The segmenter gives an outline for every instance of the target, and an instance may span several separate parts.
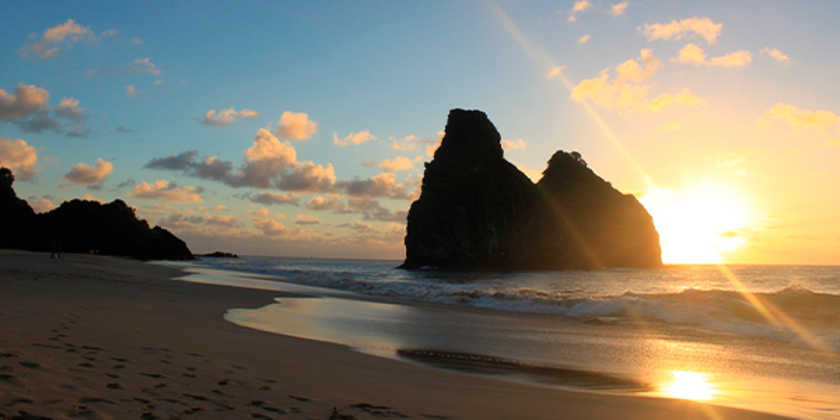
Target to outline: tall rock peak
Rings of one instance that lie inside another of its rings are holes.
[[[482,111],[454,109],[449,114],[444,138],[432,161],[425,168],[421,196],[412,205],[408,215],[405,269],[432,266],[443,268],[554,269],[625,267],[645,268],[661,266],[659,238],[649,214],[633,196],[623,194],[593,172],[579,153],[558,151],[550,159],[542,180],[536,185],[513,165],[504,159],[500,134]]]
[[[478,160],[495,159],[503,159],[503,151],[501,145],[501,137],[496,128],[483,111],[475,110],[452,109],[449,114],[445,130],[445,135],[440,146],[435,154],[435,158],[445,158],[449,156],[456,156],[462,159]]]

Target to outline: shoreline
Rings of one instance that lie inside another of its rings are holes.
[[[272,302],[279,292],[205,285],[170,280],[183,272],[171,268],[119,258],[70,254],[63,260],[49,260],[49,254],[2,250],[0,254],[0,316],[4,323],[0,335],[0,419],[11,419],[24,413],[51,419],[81,417],[96,418],[330,418],[335,407],[338,413],[360,419],[386,416],[425,419],[556,418],[559,413],[571,418],[617,418],[748,419],[783,418],[773,415],[679,400],[560,390],[426,367],[356,352],[344,346],[257,331],[223,320],[229,308],[259,308]]]

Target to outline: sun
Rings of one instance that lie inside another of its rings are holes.
[[[716,264],[723,263],[726,255],[742,247],[746,241],[739,232],[750,225],[750,206],[744,196],[725,184],[702,183],[680,190],[651,187],[640,200],[652,216],[656,228],[659,233],[663,262],[669,264]]]

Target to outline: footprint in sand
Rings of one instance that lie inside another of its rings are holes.
[[[26,368],[35,369],[39,368],[42,366],[40,364],[32,362],[19,362],[20,365]]]
[[[290,395],[288,395],[288,398],[301,402],[310,402],[311,400],[310,398],[306,397]]]
[[[280,408],[278,408],[264,405],[260,408],[268,412],[275,413],[273,414],[283,415],[288,413],[287,411]],[[292,413],[295,413],[294,408],[292,408]]]
[[[121,385],[120,384],[115,382],[116,383],[110,383],[106,384],[106,388],[113,389],[123,389]]]

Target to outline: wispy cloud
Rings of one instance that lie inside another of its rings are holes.
[[[715,43],[722,30],[723,23],[715,23],[707,17],[695,17],[684,19],[679,21],[675,20],[664,24],[660,23],[646,24],[642,27],[637,28],[642,35],[646,37],[648,41],[653,41],[658,39],[667,40],[678,40],[687,37],[692,37],[699,36],[703,38],[710,44]]]
[[[567,67],[564,65],[560,66],[557,66],[553,67],[547,72],[546,77],[547,80],[550,80],[560,75],[562,72]]]
[[[340,147],[345,147],[349,145],[358,145],[366,142],[372,140],[377,139],[367,130],[363,130],[357,133],[351,133],[343,138],[339,138],[338,133],[334,132],[333,137],[334,144]]]
[[[587,35],[584,35],[577,39],[579,44],[584,44],[590,39],[590,35],[586,34]]]
[[[191,186],[179,187],[175,181],[158,180],[153,183],[143,182],[134,186],[132,193],[130,195],[136,198],[146,200],[157,200],[170,203],[201,203],[202,199],[200,195],[201,190]]]
[[[751,53],[745,50],[738,51],[721,56],[711,58],[707,60],[706,55],[703,49],[695,44],[689,43],[680,50],[678,56],[672,59],[672,61],[688,64],[724,67],[742,67],[748,65],[752,59]]]
[[[628,6],[628,2],[624,0],[624,2],[613,4],[610,9],[611,14],[615,16],[623,15],[625,13]]]
[[[398,156],[393,159],[385,159],[379,162],[379,166],[386,172],[394,172],[407,170],[411,169],[415,166],[412,161],[406,157],[402,156]]]
[[[657,112],[674,105],[691,106],[698,106],[704,104],[705,100],[692,94],[687,88],[675,93],[663,93],[655,97],[650,98],[650,91],[656,86],[652,84],[638,84],[642,80],[652,77],[661,64],[652,54],[651,50],[642,50],[639,61],[629,60],[616,68],[617,76],[614,80],[610,78],[609,69],[605,69],[598,77],[583,80],[573,88],[571,98],[580,101],[587,100],[602,108],[645,112]],[[645,63],[645,68],[638,62]]]
[[[160,75],[160,71],[155,64],[150,61],[149,57],[141,59],[139,58],[134,60],[130,65],[126,65],[124,69],[126,73],[147,73],[155,76]]]
[[[73,44],[80,42],[95,42],[105,37],[112,36],[117,34],[117,30],[108,30],[104,31],[98,36],[88,27],[80,25],[72,19],[68,19],[66,22],[50,28],[44,31],[40,36],[36,35],[30,36],[31,42],[24,46],[21,50],[22,55],[26,57],[33,54],[42,59],[48,59],[56,57],[61,51],[71,48]]]
[[[829,145],[840,145],[840,116],[830,111],[824,110],[813,111],[800,108],[794,105],[779,103],[766,112],[764,117],[758,121],[760,125],[771,126],[774,121],[780,121],[795,130],[807,130],[828,141]]]
[[[270,205],[299,205],[300,197],[294,193],[288,194],[273,192],[266,192],[253,195],[246,195],[250,202],[257,204]]]
[[[790,64],[791,60],[789,56],[783,53],[779,49],[775,49],[767,47],[761,51],[762,55],[767,55],[771,57],[777,61],[786,64]]]
[[[206,112],[202,122],[203,124],[218,127],[225,127],[235,122],[246,119],[255,118],[261,115],[260,113],[247,109],[242,109],[238,111],[231,107],[232,108],[221,110],[216,114],[216,110],[212,109]]]
[[[572,13],[576,13],[585,12],[589,10],[593,7],[591,2],[587,0],[577,0],[574,5],[572,9]]]
[[[504,151],[522,150],[526,149],[527,143],[522,138],[514,140],[509,140],[505,139],[501,140],[501,145]]]

